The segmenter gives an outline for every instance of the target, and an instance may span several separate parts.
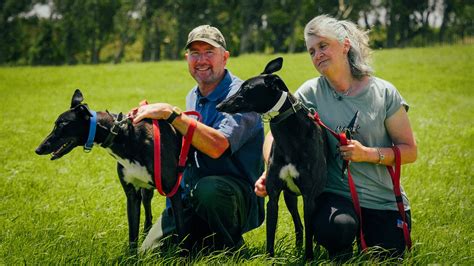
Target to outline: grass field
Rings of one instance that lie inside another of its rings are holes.
[[[51,162],[48,157],[37,156],[34,151],[43,138],[49,133],[58,114],[68,109],[73,90],[80,87],[88,104],[94,110],[127,111],[144,98],[151,102],[161,101],[184,107],[184,96],[194,83],[188,73],[185,62],[170,62],[93,66],[0,68],[0,159],[2,163],[0,167],[0,265],[37,264],[105,264],[156,263],[171,264],[194,263],[294,264],[302,263],[301,256],[294,248],[294,234],[289,214],[281,203],[276,256],[272,261],[264,257],[265,225],[245,235],[248,250],[239,255],[215,254],[187,259],[176,257],[173,250],[167,253],[143,257],[131,257],[127,255],[128,235],[124,194],[116,176],[114,159],[98,147],[87,155],[79,148],[57,161]],[[474,265],[474,192],[473,188],[474,88],[474,46],[449,46],[429,48],[374,51],[376,75],[392,82],[411,105],[409,114],[418,145],[418,161],[403,168],[402,181],[412,204],[414,250],[406,256],[404,264],[459,264]],[[293,92],[302,82],[317,75],[306,54],[283,55],[285,61],[283,70],[279,73]],[[261,72],[266,62],[276,56],[269,55],[249,55],[230,59],[229,67],[233,73],[245,79]],[[155,219],[164,207],[164,198],[156,196],[153,202]],[[317,262],[328,262],[326,252],[322,249]],[[365,262],[366,258],[358,256],[352,262]]]

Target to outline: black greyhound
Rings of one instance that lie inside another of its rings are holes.
[[[127,212],[129,228],[129,247],[132,254],[136,252],[139,233],[141,203],[143,203],[145,215],[144,233],[148,232],[152,225],[152,219],[151,202],[155,185],[154,178],[154,147],[152,125],[151,120],[145,120],[134,126],[121,113],[117,115],[106,112],[97,112],[97,123],[94,143],[100,144],[118,161],[117,170],[120,182],[125,192],[127,200]],[[72,98],[70,109],[60,115],[57,119],[53,130],[36,149],[36,153],[40,155],[52,154],[51,160],[59,159],[77,146],[84,146],[88,138],[92,113],[87,104],[82,103],[83,96],[80,90],[76,90]],[[162,178],[163,191],[171,191],[177,180],[178,160],[181,147],[181,135],[167,122],[159,120],[162,152],[161,160]],[[179,190],[175,195],[170,198],[176,222],[178,234],[178,241],[184,240],[185,232],[182,211],[182,204]]]
[[[323,132],[308,116],[308,110],[293,96],[280,78],[272,73],[282,69],[283,58],[278,58],[268,63],[261,75],[251,78],[244,82],[237,93],[217,106],[217,110],[230,113],[255,111],[270,120],[270,127],[274,140],[267,170],[266,187],[269,198],[267,205],[267,251],[272,257],[274,253],[274,245],[278,211],[278,202],[280,193],[283,189],[286,204],[293,218],[298,244],[298,231],[302,232],[297,206],[297,195],[303,195],[304,211],[305,239],[305,255],[307,260],[311,260],[313,256],[313,243],[314,229],[311,225],[311,219],[316,206],[316,199],[322,192],[326,183],[326,149]]]

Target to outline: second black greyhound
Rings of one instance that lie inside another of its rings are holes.
[[[313,256],[313,245],[314,229],[311,225],[311,219],[316,207],[316,199],[322,192],[326,183],[326,149],[323,132],[308,116],[308,110],[290,93],[282,80],[276,75],[272,73],[281,69],[283,62],[283,58],[278,58],[268,63],[261,75],[251,78],[244,82],[237,93],[217,106],[218,111],[231,113],[244,112],[256,112],[261,114],[270,121],[270,127],[274,140],[268,165],[266,180],[266,188],[269,198],[267,205],[267,251],[272,257],[274,253],[274,244],[277,221],[279,196],[283,189],[286,204],[293,218],[298,242],[298,232],[302,231],[297,206],[297,195],[302,195],[304,207],[305,243],[305,255],[307,260],[311,260]]]
[[[93,141],[105,148],[117,161],[117,170],[119,179],[127,198],[127,212],[129,228],[129,248],[132,253],[136,252],[139,233],[141,203],[143,203],[145,214],[144,232],[148,232],[152,225],[151,202],[155,185],[154,178],[154,158],[153,154],[154,144],[151,120],[145,120],[134,126],[121,114],[117,115],[106,112],[97,112],[96,133]],[[40,155],[52,154],[51,160],[59,159],[76,147],[85,145],[90,127],[90,122],[93,115],[87,104],[82,103],[84,95],[77,89],[72,98],[70,109],[58,116],[54,129],[43,141],[35,151]],[[171,191],[177,181],[178,159],[181,147],[181,135],[167,122],[159,119],[161,146],[164,151],[161,157],[162,186],[164,191]],[[178,233],[178,241],[184,240],[185,231],[182,214],[182,204],[179,190],[176,194],[170,198]]]

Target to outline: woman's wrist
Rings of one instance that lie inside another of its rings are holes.
[[[376,148],[377,154],[378,159],[377,164],[383,164],[385,159],[385,155],[383,153],[381,148]]]

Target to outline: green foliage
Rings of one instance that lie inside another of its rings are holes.
[[[294,248],[294,236],[291,218],[282,201],[280,206],[275,259],[265,257],[265,225],[244,235],[248,248],[236,254],[231,253],[197,254],[192,258],[180,258],[176,256],[177,248],[171,248],[165,252],[136,257],[127,255],[127,228],[125,198],[115,172],[115,160],[99,147],[87,155],[79,148],[53,163],[46,157],[37,156],[33,151],[50,131],[58,114],[68,108],[74,89],[81,88],[91,109],[125,113],[145,98],[151,102],[161,101],[184,107],[184,97],[194,82],[187,72],[186,62],[164,62],[157,63],[62,67],[30,67],[0,68],[0,96],[2,100],[0,126],[0,197],[0,265],[35,264],[213,264],[303,264],[302,253]],[[402,263],[407,265],[446,264],[474,265],[473,245],[474,227],[472,170],[474,127],[473,91],[470,86],[474,81],[471,71],[474,67],[474,46],[461,46],[457,45],[418,49],[379,50],[374,53],[376,75],[395,84],[410,105],[409,117],[418,143],[418,160],[413,164],[403,166],[402,181],[411,201],[412,208],[414,248]],[[279,73],[293,92],[307,79],[317,75],[307,54],[284,55],[284,67]],[[229,60],[229,67],[233,73],[245,79],[258,74],[273,55],[246,55]],[[361,254],[348,261],[355,264],[373,264],[381,262]],[[164,199],[158,195],[153,199],[153,210],[156,218],[164,206]],[[325,249],[319,248],[316,257],[318,263],[329,263]]]
[[[81,64],[108,62],[153,61],[182,59],[183,51],[189,31],[200,24],[210,24],[219,28],[227,39],[227,49],[234,55],[253,53],[290,53],[306,51],[302,33],[306,23],[315,16],[322,14],[328,14],[339,19],[346,19],[356,22],[362,27],[372,30],[371,42],[372,48],[391,47],[425,46],[441,43],[455,43],[466,40],[470,42],[474,32],[472,21],[474,6],[472,1],[457,0],[421,1],[356,0],[348,1],[320,0],[232,0],[228,1],[206,0],[197,1],[193,0],[65,0],[7,0],[0,3],[0,64],[34,65]],[[34,14],[40,4],[48,6],[51,10],[50,16]],[[442,18],[442,25],[434,26],[428,22],[436,18]],[[134,53],[127,55],[130,50]]]

